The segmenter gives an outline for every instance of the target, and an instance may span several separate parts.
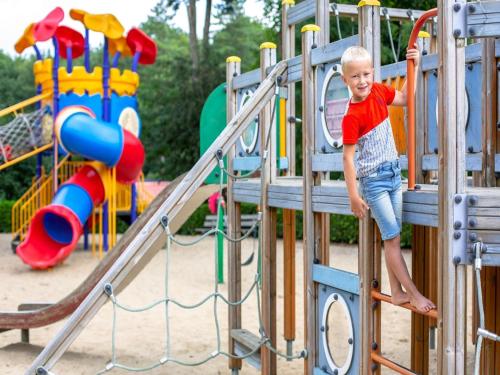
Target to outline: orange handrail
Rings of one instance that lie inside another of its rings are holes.
[[[413,60],[407,60],[407,96],[408,118],[408,135],[407,139],[408,145],[407,149],[408,163],[408,190],[414,190],[416,177],[415,164],[415,149],[416,151],[415,141],[415,69]],[[437,16],[438,12],[437,7],[422,14],[416,22],[413,28],[408,44],[408,48],[413,48],[416,42],[420,30],[425,23],[429,18]]]
[[[398,364],[375,352],[371,352],[371,360],[374,362],[384,366],[400,374],[405,375],[417,375],[417,373],[410,370],[403,366]]]

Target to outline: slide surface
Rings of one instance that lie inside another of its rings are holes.
[[[181,175],[166,187],[153,201],[131,226],[114,247],[99,264],[91,274],[71,293],[57,303],[37,310],[16,312],[0,312],[0,329],[12,329],[35,328],[49,325],[67,317],[76,309],[98,282],[107,272],[127,247],[141,231],[145,224],[162,204],[169,196],[185,175]],[[173,232],[177,231],[189,216],[212,194],[217,190],[217,186],[213,185],[206,185],[199,188],[195,194],[186,205],[182,213],[172,221],[170,227]]]

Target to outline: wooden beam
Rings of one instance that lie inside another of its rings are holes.
[[[261,170],[261,201],[260,205],[262,214],[261,244],[262,258],[262,318],[263,328],[272,346],[276,348],[276,234],[275,230],[276,224],[276,209],[268,207],[268,187],[276,177],[277,170],[276,165],[276,114],[274,110],[274,117],[270,117],[276,104],[276,96],[261,111],[259,117],[259,127],[261,143],[260,148],[260,155],[268,155]],[[261,79],[264,80],[268,68],[276,64],[276,45],[269,43],[263,43],[260,50],[261,72]],[[261,354],[261,374],[266,375],[276,374],[276,354],[266,347],[262,347]]]
[[[412,252],[412,278],[418,290],[426,296],[429,291],[429,254],[427,245],[427,241],[430,234],[431,228],[428,227],[413,225]],[[411,345],[411,369],[420,374],[427,375],[429,370],[429,319],[422,315],[413,312],[411,320],[411,332],[412,336]],[[426,137],[427,107],[425,83],[423,77],[422,66],[420,65],[417,77],[416,108],[415,112],[416,134],[417,141],[415,150],[416,154],[415,166],[416,174],[416,183],[420,184],[425,182],[425,178],[422,171],[422,157],[425,153]],[[422,42],[420,42],[420,49],[422,50]]]
[[[309,353],[305,361],[304,374],[312,375],[317,358],[316,337],[316,290],[312,275],[312,268],[314,263],[316,247],[315,240],[314,214],[312,208],[312,188],[314,184],[314,179],[312,169],[312,158],[314,151],[315,97],[315,86],[314,71],[311,61],[311,52],[313,45],[318,43],[320,28],[315,25],[307,25],[302,28],[302,65],[303,69],[302,84],[302,97],[303,119],[302,125],[303,165],[303,189],[304,193],[303,212],[303,241],[304,293],[304,333],[305,347]]]
[[[287,88],[286,115],[285,123],[287,124],[286,129],[286,155],[289,161],[289,167],[287,171],[287,175],[294,176],[296,171],[295,152],[295,109],[296,105],[295,100],[295,83],[293,82],[287,84]],[[283,1],[282,8],[282,29],[281,33],[282,41],[282,60],[288,60],[295,56],[295,25],[288,23],[287,15],[289,11],[293,6],[294,1]]]
[[[241,242],[228,241],[228,300],[234,302],[241,300]],[[236,91],[232,89],[233,85],[233,79],[241,73],[241,60],[237,57],[233,56],[226,59],[226,117],[227,123],[230,123],[237,111],[237,96]],[[241,215],[240,204],[235,202],[233,189],[234,183],[234,179],[228,176],[227,179],[227,209],[228,231],[229,236],[233,238],[237,238],[241,236]],[[241,328],[241,305],[232,306],[228,304],[228,352],[235,355],[235,339],[231,333],[235,330]],[[227,154],[227,168],[230,174],[234,174],[233,165],[233,160],[236,154],[236,146],[233,146]],[[228,362],[230,370],[240,370],[243,362],[239,359],[228,358]]]
[[[316,4],[315,9],[315,24],[320,27],[316,44],[317,47],[322,47],[330,42],[330,11],[329,0],[315,0]]]
[[[466,303],[465,266],[453,264],[453,235],[454,231],[453,200],[455,194],[465,192],[465,102],[464,93],[465,65],[464,40],[456,40],[453,35],[453,10],[454,0],[443,0],[438,3],[439,73],[439,109],[438,113],[439,133],[439,235],[438,281],[439,285],[438,306],[438,374],[465,374]]]
[[[295,339],[296,335],[296,301],[295,297],[296,285],[296,260],[295,256],[296,252],[296,229],[295,210],[283,209],[283,236],[284,258],[284,337],[287,342],[287,351],[289,355],[292,349],[292,343]],[[295,131],[295,109],[296,105],[295,88],[295,83],[291,82],[286,85],[287,91],[287,97],[285,109],[286,153],[289,162],[289,166],[286,172],[286,176],[295,176],[296,170],[295,144],[296,140]],[[282,6],[282,59],[287,60],[295,56],[295,24],[289,24],[287,15],[289,10],[294,6],[292,1],[283,1]]]
[[[375,221],[369,216],[360,221],[359,232],[359,245],[358,256],[360,280],[360,321],[359,328],[361,332],[361,350],[360,369],[359,373],[364,374],[372,374],[372,368],[371,349],[374,342],[380,345],[380,329],[381,325],[380,312],[380,306],[373,312],[372,305],[371,291],[375,279],[379,288],[381,283],[380,274],[380,268],[381,256],[380,245],[377,241]],[[381,48],[380,41],[380,6],[365,5],[359,8],[358,23],[360,40],[360,44],[367,49],[372,57],[374,68],[374,81],[380,81],[380,52]],[[377,373],[381,370],[378,367]]]

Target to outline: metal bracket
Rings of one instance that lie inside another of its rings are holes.
[[[467,3],[463,1],[453,3],[453,36],[458,39],[458,38],[462,39],[471,37],[475,38],[488,37],[496,37],[500,36],[500,21],[497,15],[500,10],[500,2],[496,1],[479,1]]]
[[[453,18],[452,22],[453,28],[453,36],[456,38],[467,38],[467,4],[464,2],[455,2],[453,6]]]
[[[467,233],[467,194],[455,194],[453,201],[453,223],[454,231],[452,240],[453,242],[453,261],[456,265],[461,264],[468,264],[469,260],[467,256],[467,240],[468,242]]]

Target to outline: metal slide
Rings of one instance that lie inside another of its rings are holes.
[[[49,325],[65,318],[76,310],[76,309],[95,286],[98,282],[108,271],[128,246],[143,228],[145,224],[183,179],[185,174],[178,177],[163,190],[151,203],[144,212],[121,238],[116,245],[99,264],[96,268],[78,288],[57,303],[36,310],[13,312],[0,312],[0,331],[11,329],[24,329],[35,328]],[[194,211],[198,207],[214,192],[218,190],[218,185],[206,185],[199,188],[188,203],[184,206],[182,211],[171,224],[172,231],[176,231]]]
[[[185,204],[189,204],[191,198],[203,183],[212,170],[218,163],[217,155],[221,157],[227,153],[248,126],[275,95],[277,77],[285,73],[287,69],[287,62],[280,62],[275,66],[244,107],[240,110],[223,131],[163,203],[147,216],[147,221],[135,235],[127,236],[130,241],[109,270],[97,283],[95,287],[68,320],[57,335],[52,339],[34,361],[26,373],[32,375],[39,369],[40,373],[49,371],[100,309],[109,299],[103,290],[107,284],[111,284],[114,290],[118,292],[123,289],[123,285],[132,280],[164,244],[166,240],[165,230],[162,223],[175,221]]]

